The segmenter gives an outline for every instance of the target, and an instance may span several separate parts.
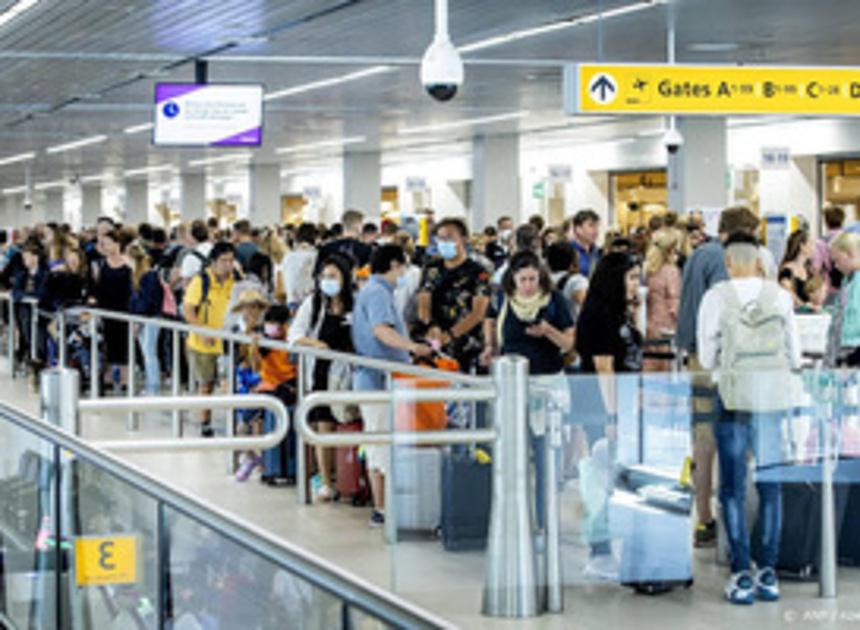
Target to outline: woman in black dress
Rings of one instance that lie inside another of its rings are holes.
[[[104,233],[99,237],[101,250],[105,257],[96,268],[92,293],[92,298],[99,309],[128,313],[130,309],[130,300],[132,293],[132,270],[122,252],[120,233],[114,229]],[[102,323],[105,358],[105,363],[110,366],[119,366],[121,383],[126,383],[128,358],[128,323],[106,319]]]

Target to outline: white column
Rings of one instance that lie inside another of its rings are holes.
[[[519,135],[502,135],[500,136],[476,136],[473,141],[473,175],[471,197],[470,229],[475,232],[482,231],[486,225],[494,224],[499,217],[507,215],[513,217],[516,223],[524,217],[519,217],[520,210],[519,173]]]
[[[64,208],[64,188],[45,190],[44,209],[44,221],[49,222],[55,222],[61,224],[65,221]]]
[[[99,184],[87,184],[82,186],[81,193],[81,201],[82,223],[83,227],[89,227],[94,226],[102,212],[102,186]]]
[[[249,220],[254,226],[273,225],[282,223],[281,200],[280,166],[276,164],[253,164],[249,168],[250,188]]]
[[[378,219],[381,211],[381,154],[377,152],[360,152],[358,153],[345,153],[343,159],[343,209],[355,209],[360,211],[369,219]]]
[[[201,219],[205,220],[207,218],[206,197],[206,178],[205,174],[182,173],[181,178],[181,217],[183,221],[191,221],[197,219]]]
[[[126,194],[124,220],[125,224],[134,225],[148,221],[149,193],[149,184],[147,179],[140,180],[128,180],[126,183]]]
[[[729,190],[727,179],[726,118],[680,117],[678,121],[678,128],[685,141],[676,154],[668,156],[668,196],[669,208],[681,213],[696,209],[715,208],[724,208],[728,202]]]

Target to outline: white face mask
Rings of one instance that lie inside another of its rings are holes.
[[[328,297],[334,297],[340,294],[341,284],[339,280],[331,278],[323,278],[320,282],[320,289],[322,293]]]

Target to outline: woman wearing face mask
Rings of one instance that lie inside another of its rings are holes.
[[[303,301],[289,330],[288,339],[289,343],[348,353],[354,352],[351,337],[351,319],[353,299],[349,261],[336,254],[328,257],[323,263],[317,279],[315,291]],[[317,392],[337,386],[332,381],[332,375],[350,376],[341,363],[333,366],[331,361],[308,359],[306,373],[309,378],[309,389]],[[317,447],[316,457],[322,483],[317,493],[317,500],[329,501],[335,498],[333,479],[334,451]],[[334,432],[337,420],[331,408],[321,407],[312,412],[311,418],[320,433]]]

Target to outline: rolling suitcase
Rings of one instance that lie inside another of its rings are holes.
[[[443,546],[447,551],[481,550],[486,547],[489,525],[492,491],[492,465],[480,463],[468,454],[455,452],[445,454],[442,464],[442,496],[441,531]]]
[[[343,447],[336,450],[336,491],[342,500],[351,501],[354,506],[364,506],[370,501],[370,491],[366,471],[363,460],[359,457],[359,451],[357,447]],[[362,428],[362,421],[337,425],[337,432],[360,432]]]
[[[440,525],[441,509],[441,451],[437,448],[400,447],[396,450],[393,465],[393,478],[397,524],[399,529],[413,531],[427,530],[433,531]]]
[[[261,479],[265,484],[278,486],[294,484],[296,476],[296,439],[294,430],[291,426],[284,440],[277,446],[262,452],[263,470]],[[264,415],[264,432],[268,433],[274,430],[275,424],[274,415],[267,410]]]

